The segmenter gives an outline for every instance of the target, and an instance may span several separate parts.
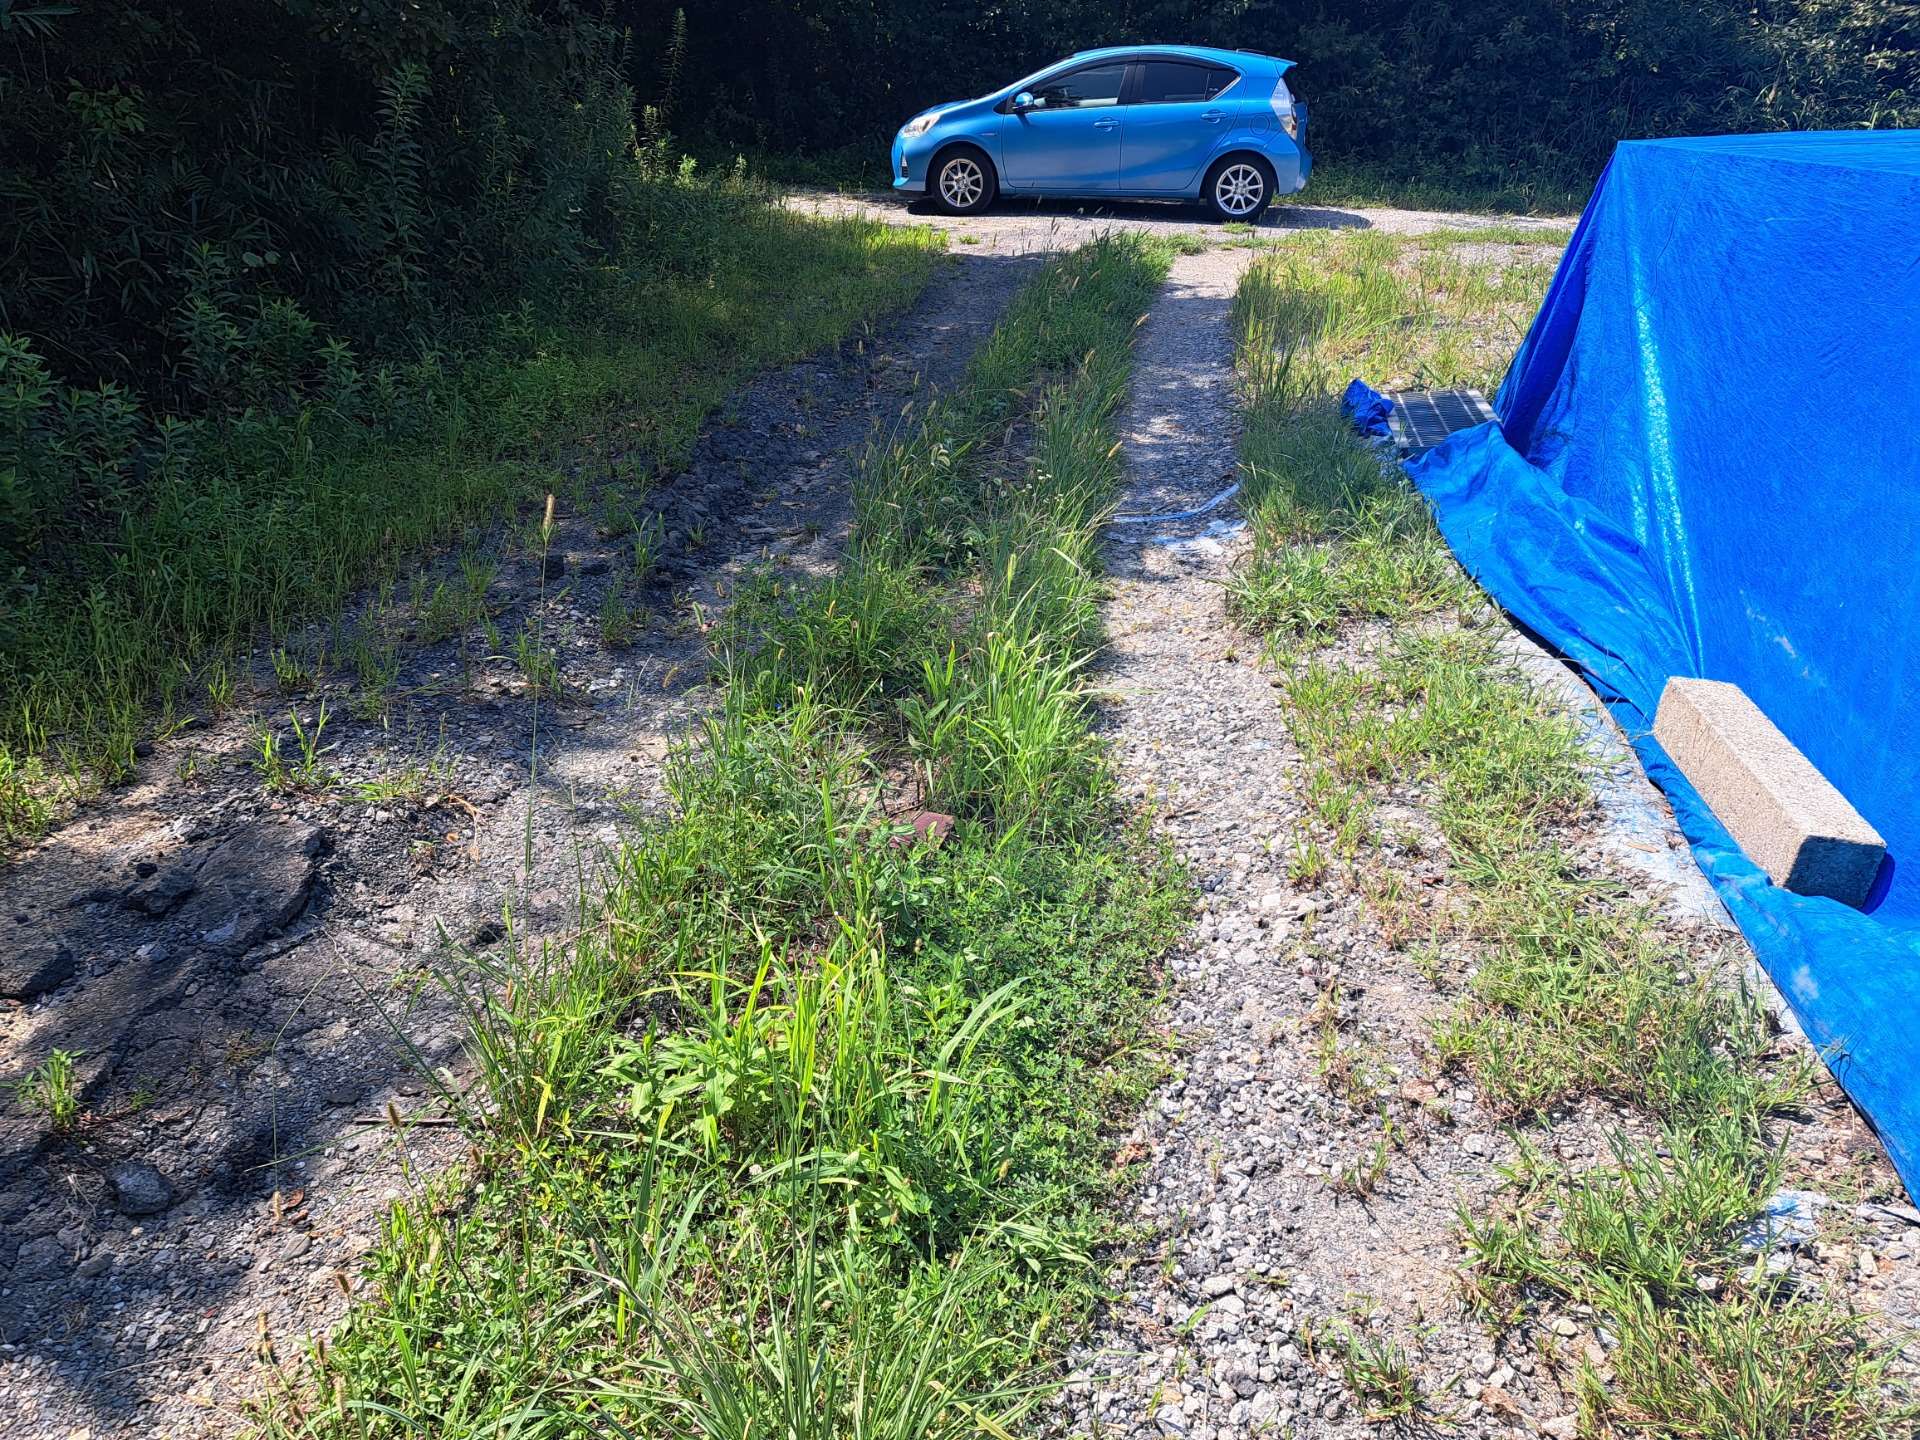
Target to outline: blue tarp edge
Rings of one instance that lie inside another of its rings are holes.
[[[1920,1196],[1920,1158],[1909,1138],[1920,1135],[1920,1115],[1907,1062],[1914,1019],[1911,974],[1920,973],[1920,946],[1845,905],[1780,889],[1748,859],[1652,735],[1653,717],[1635,695],[1658,697],[1666,677],[1635,676],[1631,657],[1649,648],[1633,641],[1641,631],[1666,624],[1663,608],[1640,581],[1638,551],[1597,514],[1566,514],[1559,506],[1578,506],[1563,495],[1551,510],[1540,504],[1537,486],[1493,486],[1488,479],[1505,467],[1529,464],[1508,445],[1499,421],[1464,431],[1406,465],[1410,477],[1429,501],[1448,544],[1470,574],[1506,611],[1570,662],[1618,721],[1651,781],[1665,794],[1699,867],[1840,1084],[1874,1123],[1909,1193]],[[1832,946],[1884,955],[1890,944],[1905,952],[1913,972],[1889,965],[1850,971],[1843,991],[1821,983],[1813,951]],[[1517,557],[1501,538],[1516,532],[1564,552],[1560,564],[1548,569]],[[1554,584],[1555,573],[1580,577],[1562,590]],[[1596,595],[1593,580],[1610,576],[1604,595]],[[1686,649],[1676,633],[1661,648]],[[1609,629],[1628,643],[1609,645]]]

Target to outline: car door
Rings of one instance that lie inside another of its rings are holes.
[[[1128,193],[1191,193],[1233,119],[1231,92],[1240,75],[1230,68],[1177,59],[1149,58],[1136,62],[1137,77],[1125,108],[1119,188]]]
[[[1002,181],[1008,189],[1094,194],[1110,192],[1117,187],[1122,139],[1120,100],[1128,68],[1125,60],[1096,63],[1046,78],[1034,88],[1035,106],[1013,109],[1001,123]]]

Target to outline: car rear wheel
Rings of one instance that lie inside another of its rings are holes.
[[[1204,185],[1202,197],[1208,209],[1217,219],[1228,222],[1253,223],[1271,203],[1275,186],[1273,171],[1265,161],[1255,155],[1227,156],[1211,169]]]
[[[991,163],[982,152],[969,148],[959,148],[938,157],[930,177],[929,191],[937,206],[949,215],[972,215],[984,211],[992,202],[997,192],[997,182]]]

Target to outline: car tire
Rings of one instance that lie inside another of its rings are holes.
[[[1273,167],[1258,155],[1239,153],[1224,157],[1209,169],[1201,193],[1202,201],[1212,216],[1223,223],[1255,223],[1269,206],[1274,196],[1276,181]]]
[[[929,169],[928,193],[936,207],[946,214],[963,216],[980,214],[991,205],[997,194],[997,179],[991,162],[983,152],[973,147],[961,146],[943,152]]]

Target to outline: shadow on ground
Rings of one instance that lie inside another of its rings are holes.
[[[1220,224],[1202,204],[1189,201],[1111,201],[1002,195],[984,215],[966,218],[991,224],[996,218],[1054,218],[1096,222],[1105,221],[1143,230],[1183,231]],[[1292,229],[1370,229],[1373,222],[1357,212],[1284,201],[1270,206],[1253,228],[1262,231],[1282,231]],[[929,200],[919,196],[906,203],[907,212],[918,217],[952,220]],[[883,197],[897,204],[898,197]]]
[[[500,945],[503,901],[533,940],[568,933],[595,887],[602,847],[663,798],[662,761],[711,696],[697,602],[711,616],[746,566],[830,567],[847,508],[848,456],[922,384],[953,380],[1035,261],[963,251],[908,314],[750,385],[706,424],[687,466],[671,480],[622,496],[656,539],[648,574],[637,574],[631,533],[608,525],[601,498],[627,457],[599,452],[557,459],[580,483],[545,556],[513,541],[510,522],[486,542],[497,560],[482,596],[490,638],[403,633],[392,711],[359,714],[347,675],[321,682],[332,707],[323,762],[339,782],[321,789],[269,789],[258,762],[258,726],[275,729],[293,757],[289,711],[312,726],[320,693],[279,694],[263,663],[249,705],[157,744],[131,785],[99,800],[0,876],[0,1217],[0,1435],[220,1432],[255,1382],[254,1351],[263,1325],[285,1361],[298,1358],[301,1337],[336,1318],[387,1205],[456,1150],[459,1132],[441,1122],[397,1136],[382,1123],[389,1109],[434,1118],[435,1086],[420,1065],[459,1067],[463,1023],[433,973],[467,949]],[[82,1121],[63,1137],[6,1090],[57,1048],[74,1053]],[[510,648],[537,620],[564,687],[536,707]],[[608,639],[609,595],[633,611],[632,632]],[[361,789],[409,772],[420,784],[403,795]],[[428,581],[463,573],[449,554],[425,563]]]

